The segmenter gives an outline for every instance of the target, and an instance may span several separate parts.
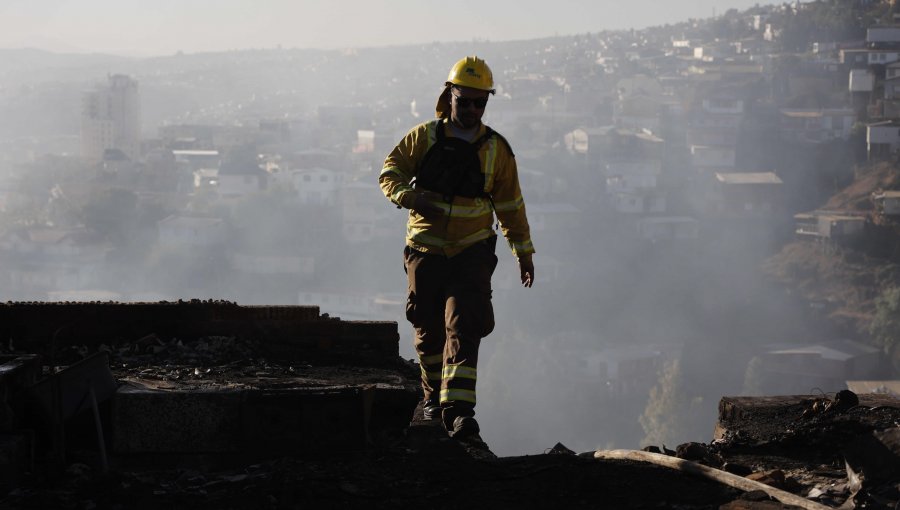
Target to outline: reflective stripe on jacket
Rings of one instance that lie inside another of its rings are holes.
[[[430,220],[411,210],[407,221],[407,244],[419,251],[453,256],[469,246],[492,235],[493,212],[496,212],[502,232],[508,241],[514,255],[519,256],[534,253],[514,156],[499,136],[492,136],[480,147],[479,156],[485,176],[485,191],[492,196],[495,211],[492,211],[490,200],[483,198],[454,197],[451,203],[438,199],[434,204],[444,210],[444,215]],[[419,125],[410,130],[386,158],[379,180],[383,192],[392,202],[408,209],[413,205],[414,197],[411,183],[426,153],[436,142],[436,129],[445,129],[446,136],[452,136],[446,125],[447,119],[436,119]],[[483,124],[474,138],[478,139],[485,133],[486,129]]]

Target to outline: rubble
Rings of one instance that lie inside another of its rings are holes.
[[[439,420],[423,420],[415,366],[394,356],[384,325],[347,324],[331,317],[316,319],[288,309],[247,311],[229,302],[162,304],[164,311],[142,308],[161,320],[159,329],[148,328],[152,321],[121,321],[101,327],[54,325],[54,309],[69,321],[71,309],[36,304],[45,320],[39,327],[10,322],[5,326],[16,333],[15,344],[31,351],[5,353],[0,368],[2,394],[0,442],[1,506],[13,508],[281,508],[298,506],[392,508],[416,505],[439,509],[457,505],[460,490],[471,500],[494,506],[720,509],[853,508],[894,509],[899,503],[900,404],[894,397],[843,392],[833,396],[723,397],[714,439],[709,443],[688,442],[674,448],[650,446],[643,451],[574,452],[559,442],[539,455],[498,458],[479,435],[461,441],[449,438]],[[262,317],[253,328],[228,320],[226,311]],[[358,350],[346,364],[334,363],[335,355],[355,344]],[[81,308],[102,316],[110,305],[96,304]],[[29,317],[32,308],[16,303]]]

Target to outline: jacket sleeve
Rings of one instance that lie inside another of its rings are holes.
[[[509,244],[513,253],[517,257],[529,255],[535,252],[530,235],[530,230],[526,214],[525,205],[520,187],[515,157],[508,151],[503,151],[498,160],[498,166],[492,190],[493,202],[501,229]]]
[[[410,183],[415,175],[417,163],[416,156],[423,137],[421,126],[417,126],[408,132],[386,158],[378,181],[384,194],[391,202],[408,209],[413,205],[414,199],[413,190]]]

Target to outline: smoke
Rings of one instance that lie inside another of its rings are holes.
[[[842,176],[836,163],[832,180],[815,181],[820,160],[765,135],[778,127],[772,91],[758,79],[740,86],[666,89],[660,79],[644,77],[650,88],[620,89],[622,79],[649,73],[630,52],[630,36],[621,33],[509,43],[440,44],[349,52],[284,50],[246,51],[137,60],[68,60],[65,66],[26,70],[0,83],[0,189],[3,193],[0,250],[4,300],[111,297],[123,300],[197,298],[229,299],[244,304],[313,304],[325,313],[349,319],[397,320],[401,334],[401,356],[415,358],[403,308],[406,283],[401,257],[406,216],[384,198],[375,183],[385,154],[419,120],[409,113],[412,100],[427,119],[448,66],[462,55],[478,53],[491,63],[499,89],[484,120],[508,139],[516,155],[535,246],[536,283],[532,289],[521,289],[513,257],[501,241],[494,281],[495,332],[482,342],[477,411],[485,439],[499,455],[537,453],[560,441],[578,452],[603,447],[637,448],[647,442],[710,441],[719,397],[743,391],[747,364],[770,343],[812,340],[803,304],[764,277],[760,265],[791,237],[793,213],[816,206]],[[131,76],[140,84],[143,157],[138,160],[87,161],[78,156],[80,93],[105,82],[108,68]],[[775,172],[784,184],[742,203],[691,150],[689,137],[730,130],[733,138],[731,171]],[[635,168],[654,179],[616,195],[607,184],[614,168]],[[582,153],[565,140],[577,129],[590,131],[592,149]],[[703,101],[706,93],[721,94],[740,110],[719,112]],[[621,109],[631,99],[636,108],[652,105],[652,115]],[[728,122],[727,129],[703,124],[711,118]],[[809,182],[822,186],[811,199]],[[375,132],[362,143],[357,131]],[[748,213],[747,204],[768,206]]]

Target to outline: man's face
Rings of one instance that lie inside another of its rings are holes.
[[[450,119],[456,126],[466,129],[470,129],[478,126],[484,113],[489,92],[487,91],[465,87],[454,86],[450,88],[451,113]]]

